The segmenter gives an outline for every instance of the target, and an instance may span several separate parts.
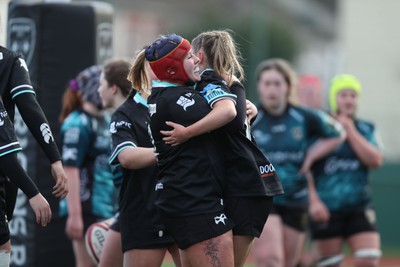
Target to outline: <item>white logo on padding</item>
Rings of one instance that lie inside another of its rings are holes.
[[[225,221],[227,218],[225,214],[223,213],[219,216],[214,217],[215,223],[215,224],[219,224],[221,221],[225,226]]]
[[[180,96],[180,97],[177,101],[176,103],[181,106],[182,106],[185,111],[187,110],[187,108],[195,104],[195,100],[194,99],[190,99],[183,96]]]
[[[0,126],[3,126],[4,124],[4,120],[0,118]]]
[[[54,141],[54,139],[51,132],[49,125],[45,123],[43,123],[40,127],[41,132],[45,142],[49,144],[50,141]]]

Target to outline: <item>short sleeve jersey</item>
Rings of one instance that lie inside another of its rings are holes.
[[[156,186],[156,205],[164,212],[172,216],[180,217],[222,211],[223,207],[221,203],[223,184],[224,168],[222,159],[223,155],[213,134],[204,134],[193,138],[178,146],[172,146],[165,144],[160,130],[170,130],[171,128],[164,123],[170,121],[186,126],[193,124],[208,114],[211,110],[206,100],[197,92],[190,87],[173,85],[168,83],[153,84],[152,92],[148,100],[151,131],[157,155],[159,168],[159,182]]]
[[[158,169],[156,164],[148,167],[134,170],[123,168],[123,176],[119,202],[121,215],[131,217],[133,226],[141,228],[138,224],[142,224],[156,226],[161,224],[160,218],[154,204],[155,194],[155,188],[157,181]],[[112,153],[110,159],[110,164],[115,165],[120,165],[118,158],[119,153],[125,149],[130,148],[142,147],[153,148],[150,136],[148,132],[148,124],[150,120],[146,101],[138,94],[135,94],[135,96],[124,102],[114,113],[111,120],[110,129],[112,140]],[[147,221],[151,217],[151,222]]]
[[[13,125],[10,120],[8,116],[8,114],[3,105],[2,100],[0,97],[0,157],[5,155],[11,153],[17,152],[22,150],[18,141],[16,137]]]
[[[331,211],[350,212],[368,207],[371,203],[371,190],[369,184],[369,168],[360,161],[347,140],[330,154],[313,165],[313,172],[317,191],[320,198]],[[379,137],[373,124],[363,120],[357,119],[354,122],[357,130],[368,142],[380,149],[382,149]]]
[[[220,143],[223,144],[225,169],[225,177],[226,183],[225,196],[230,197],[241,196],[239,197],[250,196],[272,196],[282,194],[283,191],[274,167],[253,142],[246,137],[245,116],[245,98],[244,87],[240,87],[243,91],[233,95],[229,90],[224,80],[211,69],[206,69],[201,75],[201,81],[197,83],[195,89],[203,95],[211,107],[217,101],[223,99],[230,99],[237,103],[236,108],[238,114],[234,120],[240,120],[241,127],[229,127],[229,124],[218,131]],[[209,101],[210,96],[216,96],[215,101]],[[238,105],[244,106],[244,108],[238,108]],[[237,122],[230,122],[232,124]]]
[[[62,151],[62,158],[64,166],[72,166],[80,168],[80,195],[82,206],[82,213],[94,215],[103,218],[109,218],[114,215],[116,204],[116,190],[113,183],[113,174],[110,166],[108,162],[110,154],[111,145],[110,141],[109,124],[110,120],[108,116],[102,117],[95,117],[81,110],[78,110],[73,112],[66,118],[61,127],[61,134],[63,142]],[[61,215],[66,214],[66,203],[65,199],[60,202],[60,211]]]
[[[2,96],[5,109],[8,111],[11,121],[13,121],[14,117],[15,108],[12,99],[20,94],[27,93],[35,94],[29,76],[28,68],[26,63],[24,59],[17,54],[1,46],[0,47],[0,95]]]
[[[289,105],[281,116],[273,116],[260,107],[258,116],[252,127],[254,137],[261,150],[271,161],[274,165],[282,183],[285,194],[274,198],[274,203],[278,205],[295,206],[303,206],[307,205],[308,197],[307,181],[305,176],[298,175],[311,140],[315,138],[323,138],[336,137],[340,136],[340,125],[324,112],[296,106]]]

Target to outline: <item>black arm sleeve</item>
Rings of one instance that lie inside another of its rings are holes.
[[[0,157],[0,167],[3,173],[24,192],[29,199],[33,197],[39,193],[39,190],[20,164],[15,153],[10,153]]]
[[[243,86],[243,85],[238,82],[234,82],[229,88],[232,94],[234,94],[237,96],[236,105],[237,116],[229,123],[225,126],[222,128],[226,131],[235,131],[243,129],[246,118],[246,97],[245,90]]]
[[[24,121],[39,144],[47,156],[51,163],[53,163],[61,159],[60,154],[57,147],[53,136],[50,130],[49,125],[43,111],[38,102],[34,94],[28,93],[24,93],[15,97],[14,100],[22,117]]]

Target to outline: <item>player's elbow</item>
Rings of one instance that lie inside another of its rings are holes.
[[[229,118],[229,121],[231,121],[236,117],[237,113],[235,107],[231,108],[230,108],[226,110],[226,114],[225,115],[228,120]]]
[[[372,168],[378,168],[382,166],[384,161],[384,157],[383,157],[382,153],[380,153],[376,155],[375,156],[370,158],[370,160],[369,167]]]
[[[130,169],[129,168],[131,164],[130,158],[128,154],[126,153],[120,153],[118,156],[118,160],[121,166],[122,167],[126,169]]]

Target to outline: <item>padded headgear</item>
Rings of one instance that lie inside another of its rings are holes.
[[[163,81],[167,81],[173,83],[184,84],[190,80],[184,68],[183,64],[185,57],[189,51],[191,47],[189,41],[185,39],[178,35],[173,34],[161,37],[155,40],[151,45],[146,48],[145,52],[145,56],[149,63],[153,71],[159,80]]]
[[[100,76],[102,71],[101,66],[95,65],[87,68],[80,72],[75,79],[76,83],[77,89],[81,91],[81,95],[84,101],[87,101],[92,103],[100,109],[102,108],[102,102],[98,92]],[[76,88],[70,87],[74,90]],[[71,81],[70,84],[71,87]]]
[[[355,91],[357,95],[360,95],[361,91],[361,85],[357,78],[351,75],[345,74],[341,74],[343,75],[338,75],[333,78],[331,83],[330,92],[330,105],[332,112],[336,112],[338,108],[337,105],[337,95],[340,91],[345,90],[351,90]]]

